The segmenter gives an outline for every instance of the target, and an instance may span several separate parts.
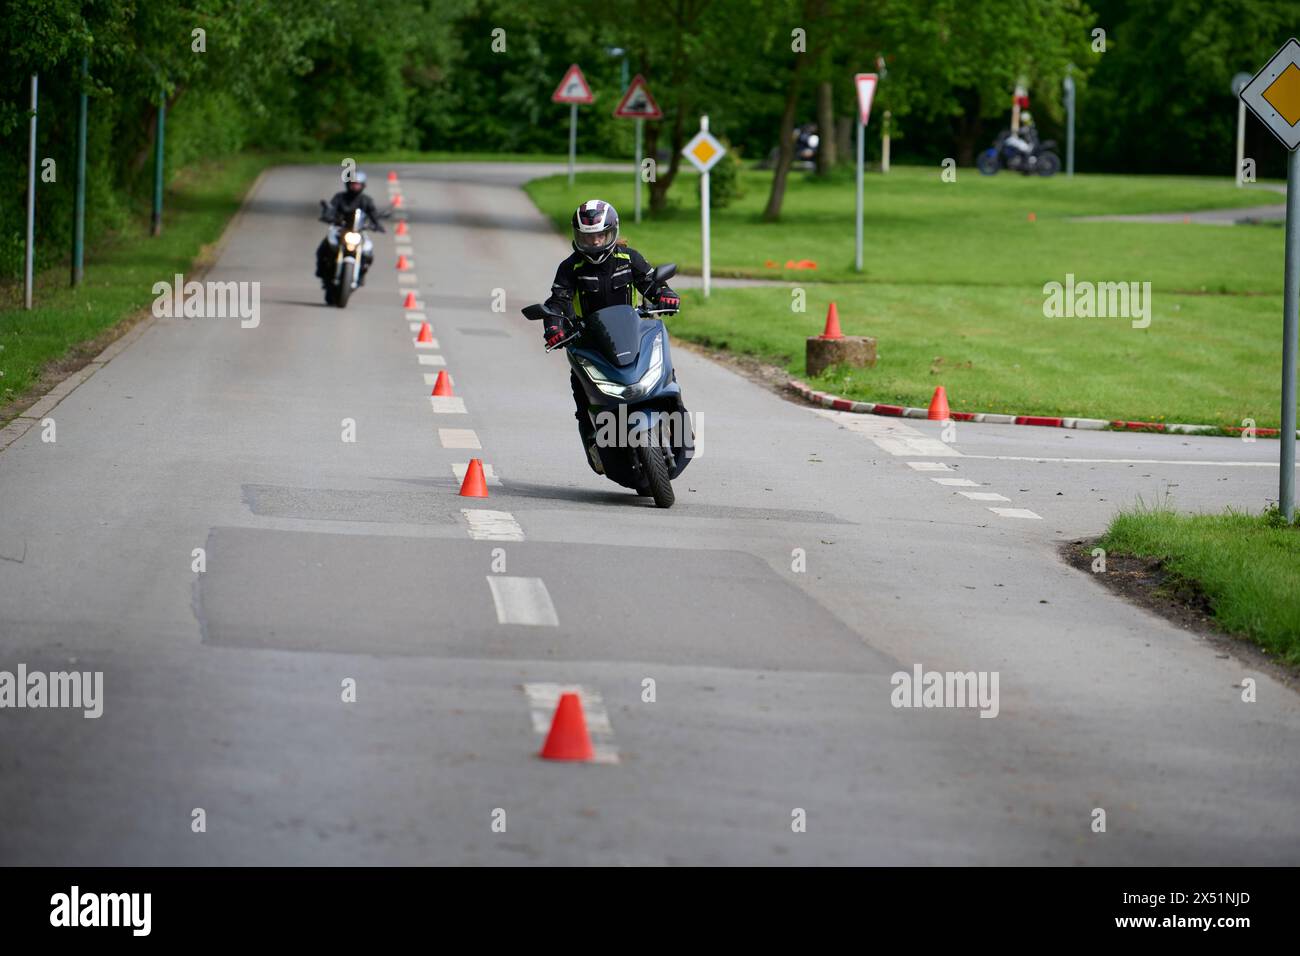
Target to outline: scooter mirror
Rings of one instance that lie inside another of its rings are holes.
[[[521,310],[524,317],[531,321],[543,320],[548,315],[548,311],[543,304],[533,304]]]
[[[654,272],[653,281],[657,284],[663,283],[676,274],[677,268],[676,263],[666,263],[656,268]]]

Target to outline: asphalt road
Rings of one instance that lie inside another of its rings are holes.
[[[665,512],[589,472],[576,438],[565,364],[517,310],[543,297],[566,245],[517,187],[539,166],[399,165],[415,281],[399,281],[394,235],[378,236],[377,269],[346,311],[324,308],[311,275],[316,200],[335,185],[330,168],[280,167],[260,182],[207,279],[261,282],[260,325],[229,318],[159,319],[52,410],[56,442],[34,427],[0,455],[0,669],[104,671],[104,716],[33,709],[0,711],[0,862],[12,864],[826,864],[943,863],[1159,864],[1300,862],[1300,697],[1267,675],[1125,602],[1057,558],[1058,542],[1100,531],[1117,506],[1170,494],[1180,507],[1261,506],[1277,492],[1276,443],[959,424],[955,443],[941,442],[938,424],[829,413],[794,404],[682,348],[673,352],[689,406],[699,415],[703,454],[678,481],[678,506]],[[999,710],[892,707],[891,674],[924,670],[997,672]],[[556,765],[536,758],[557,685],[582,687],[601,762]],[[489,500],[459,498],[455,467],[477,455],[494,470]],[[438,344],[417,350],[402,295],[417,290]],[[464,412],[433,407],[429,383],[441,367],[451,372]],[[1241,701],[1242,679],[1258,681],[1258,701]],[[1093,832],[1094,809],[1106,810],[1106,832]]]

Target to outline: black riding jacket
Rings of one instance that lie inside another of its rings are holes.
[[[359,205],[370,221],[370,225],[375,231],[382,232],[386,231],[380,222],[376,208],[372,199],[364,192],[354,193],[344,190],[335,194],[329,202],[327,212],[322,218],[330,220],[345,218],[350,224],[355,210]]]
[[[634,292],[644,295],[652,283],[654,269],[639,252],[629,246],[616,246],[614,252],[602,263],[594,264],[575,251],[559,265],[546,306],[569,317],[589,315],[599,309],[613,305],[635,305]],[[658,294],[676,295],[666,286],[660,286]]]

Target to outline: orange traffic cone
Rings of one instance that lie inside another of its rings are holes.
[[[403,203],[401,194],[399,193],[393,197],[393,208],[401,208]]]
[[[474,457],[469,463],[459,494],[465,497],[488,498],[488,493],[484,473],[480,459]]]
[[[397,261],[396,268],[399,271],[407,271],[410,267],[410,262],[404,254],[399,256]]]
[[[413,291],[408,292],[403,304],[403,309],[414,309],[418,308],[415,295]]]
[[[1033,212],[1029,212],[1027,217],[1027,221],[1033,223],[1031,222],[1036,222],[1036,214]]]
[[[831,302],[828,311],[825,328],[821,338],[826,339],[840,339],[844,337],[840,327],[837,306],[835,302]]]
[[[407,234],[407,225],[405,220],[400,220],[397,224],[395,234],[400,236]]]
[[[439,371],[432,392],[432,396],[445,397],[452,397],[454,394],[452,387],[450,378],[445,369]]]
[[[946,421],[951,418],[945,388],[941,385],[936,387],[928,411],[928,420]]]
[[[429,323],[426,321],[421,324],[416,341],[422,343],[428,343],[433,341],[432,330]]]
[[[396,182],[398,179],[397,173],[394,171],[389,171],[387,175],[387,180],[390,182]]]
[[[555,760],[586,761],[593,760],[594,754],[579,696],[575,693],[569,692],[561,695],[553,720],[552,725],[540,754],[541,758]]]

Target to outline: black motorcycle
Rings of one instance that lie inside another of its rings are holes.
[[[345,215],[331,215],[329,204],[322,200],[320,221],[329,223],[331,227],[327,241],[336,249],[333,277],[325,279],[325,303],[345,309],[352,293],[362,283],[363,257],[368,251],[373,258],[373,246],[363,233],[376,227],[361,208],[357,207],[350,218]],[[390,213],[386,211],[378,214],[385,219]]]
[[[1022,131],[1022,136],[1014,137],[1009,129],[1001,132],[994,145],[977,156],[976,166],[983,175],[993,175],[1003,168],[1021,172],[1026,175],[1052,176],[1061,169],[1061,160],[1054,150],[1058,147],[1054,140],[1039,141],[1035,133]]]

